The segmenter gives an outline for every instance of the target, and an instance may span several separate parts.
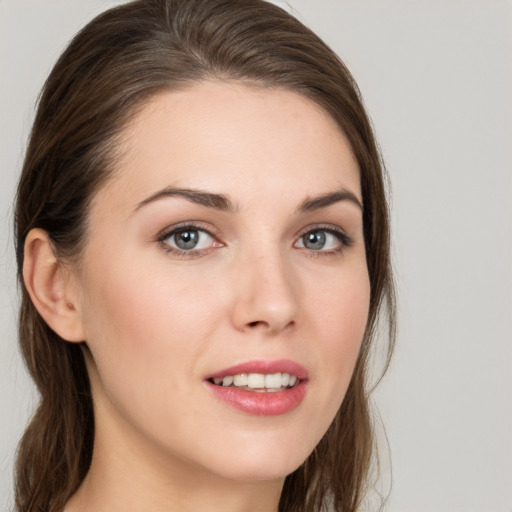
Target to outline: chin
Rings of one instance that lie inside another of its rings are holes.
[[[293,440],[289,439],[288,442],[281,440],[272,440],[272,442],[252,442],[243,444],[234,443],[230,449],[210,458],[210,469],[228,479],[242,481],[260,481],[281,480],[301,466],[314,448],[307,449],[304,440]]]
[[[275,458],[272,462],[268,464],[259,465],[242,463],[238,466],[230,468],[228,471],[223,471],[222,476],[227,479],[236,481],[247,482],[258,482],[284,480],[285,477],[298,469],[304,460],[296,461],[280,460]]]

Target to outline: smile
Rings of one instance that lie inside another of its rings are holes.
[[[290,412],[299,406],[305,397],[309,386],[309,374],[305,367],[298,363],[290,360],[277,360],[271,361],[255,360],[229,367],[206,376],[205,383],[206,387],[213,396],[221,402],[246,414],[261,416],[273,416],[285,414]]]
[[[248,391],[261,392],[277,392],[295,387],[300,381],[296,376],[281,372],[269,374],[257,373],[243,373],[210,379],[215,385],[225,387],[233,387]]]

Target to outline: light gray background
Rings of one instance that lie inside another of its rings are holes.
[[[512,205],[512,2],[502,0],[290,0],[297,13],[341,55],[357,79],[376,128],[393,184],[393,210],[395,257],[399,295],[400,335],[392,368],[376,395],[390,442],[393,467],[393,489],[387,510],[394,512],[512,512]],[[11,236],[11,202],[37,94],[47,73],[70,37],[95,14],[118,2],[103,0],[0,0],[0,401],[0,510],[11,507],[11,476],[14,449],[36,397],[17,353],[15,327],[16,294],[14,282],[15,270]]]

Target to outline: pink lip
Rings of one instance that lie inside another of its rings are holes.
[[[301,365],[291,360],[279,360],[277,361],[252,361],[233,366],[214,373],[208,376],[207,379],[219,378],[229,375],[234,375],[244,373],[288,373],[296,376],[300,381],[295,387],[276,392],[263,392],[249,391],[232,387],[224,387],[216,385],[208,380],[205,381],[205,385],[218,399],[239,410],[248,414],[272,416],[286,413],[294,409],[301,403],[305,396],[308,384],[308,371]]]

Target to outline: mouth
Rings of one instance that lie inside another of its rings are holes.
[[[309,376],[307,371],[301,364],[288,360],[280,360],[276,361],[252,361],[227,368],[209,376],[205,380],[206,386],[215,397],[226,404],[244,413],[254,415],[274,416],[287,413],[298,407],[307,394]]]
[[[298,385],[302,381],[295,375],[287,373],[276,372],[267,374],[261,373],[241,373],[208,379],[209,382],[217,386],[224,387],[237,388],[241,390],[264,393],[279,392],[293,388]]]

